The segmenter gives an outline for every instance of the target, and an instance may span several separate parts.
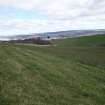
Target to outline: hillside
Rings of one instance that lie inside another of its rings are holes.
[[[0,40],[20,40],[29,39],[41,37],[39,38],[43,39],[48,39],[48,37],[49,35],[51,39],[57,39],[66,38],[70,38],[82,36],[94,35],[99,34],[100,35],[105,34],[105,29],[96,29],[92,30],[70,30],[64,31],[50,32],[35,33],[23,34],[17,35],[13,35],[5,36],[7,35],[0,36]]]
[[[95,36],[88,36],[76,38],[71,38],[58,40],[54,40],[52,41],[53,45],[45,46],[39,46],[30,44],[25,45],[19,44],[21,45],[5,44],[0,44],[0,105],[105,105],[105,35],[97,35]]]

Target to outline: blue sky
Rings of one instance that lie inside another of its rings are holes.
[[[30,19],[28,20],[33,19],[40,19],[38,18],[42,19],[46,19],[48,17],[44,15],[44,13],[39,12],[41,11],[35,10],[26,10],[14,7],[10,6],[0,6],[0,15],[1,13],[0,18],[3,19],[7,19],[5,20],[10,19]]]
[[[64,30],[83,29],[105,29],[105,0],[1,0],[0,3],[0,36],[20,34],[34,33],[38,32],[42,32],[59,31]]]

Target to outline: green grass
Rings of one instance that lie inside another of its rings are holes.
[[[103,35],[98,35],[94,36],[90,36],[77,38],[58,40],[54,40],[53,42],[55,46],[51,45],[52,46],[41,46],[23,45],[1,44],[0,47],[0,105],[105,105],[105,45],[105,36]]]

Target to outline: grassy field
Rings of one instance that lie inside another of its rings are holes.
[[[99,35],[95,36],[90,36],[77,38],[58,40],[51,41],[55,45],[47,46],[22,45],[2,44],[0,46],[0,105],[105,105],[105,35]]]

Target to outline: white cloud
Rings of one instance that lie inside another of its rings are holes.
[[[61,30],[80,29],[92,29],[101,28],[105,28],[105,14],[104,16],[105,10],[105,0],[0,0],[0,6],[4,6],[13,7],[28,11],[39,11],[47,16],[46,20],[34,19],[36,20],[23,20],[25,19],[17,20],[19,19],[9,20],[5,21],[1,20],[0,25],[0,34],[4,34],[8,32],[12,33],[19,32],[36,32],[55,31]],[[2,31],[4,30],[8,30],[6,32]],[[0,15],[2,15],[1,13]]]
[[[80,15],[80,16],[85,14],[90,15],[95,14],[93,15],[97,14],[97,15],[102,12],[102,13],[105,12],[105,1],[103,0],[2,0],[4,1],[0,1],[1,6],[2,5],[6,5],[15,7],[27,10],[39,10],[44,13],[48,15],[49,17],[54,19],[58,18],[63,19],[61,18],[65,18],[65,19],[69,17],[69,18],[73,17],[74,18]]]
[[[0,22],[0,35],[6,35],[21,34],[39,32],[45,32],[60,31],[67,30],[82,29],[99,29],[97,28],[103,29],[103,28],[105,24],[105,22],[101,21],[96,21],[97,19],[96,20],[93,18],[82,18],[81,20],[81,18],[77,20],[37,20],[39,19],[35,20],[11,20],[3,22],[4,21]],[[86,21],[89,20],[88,22]],[[100,28],[99,26],[100,23]]]

